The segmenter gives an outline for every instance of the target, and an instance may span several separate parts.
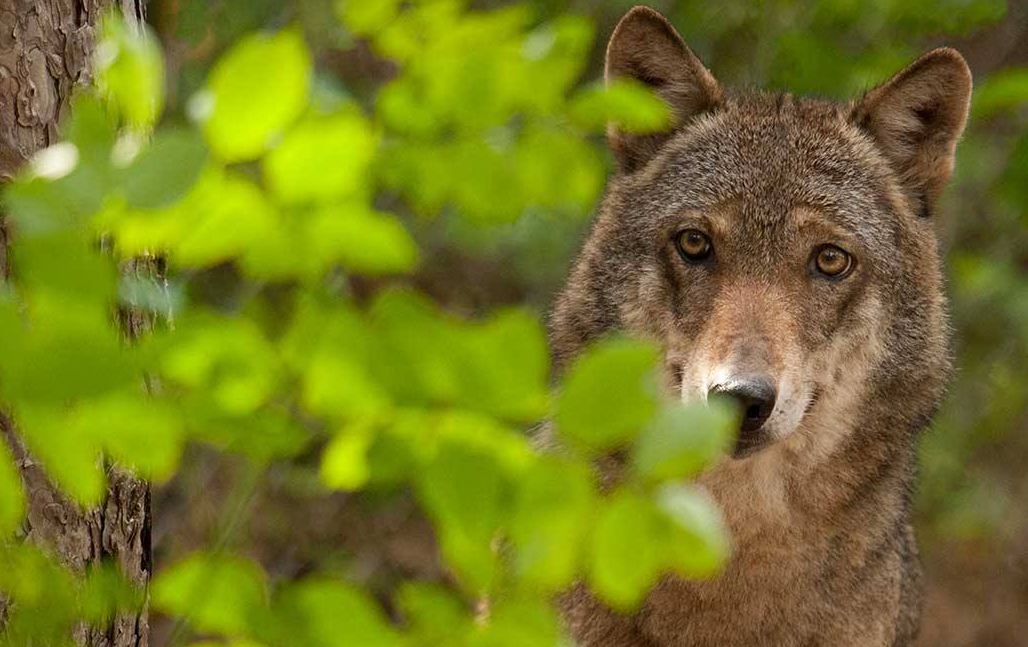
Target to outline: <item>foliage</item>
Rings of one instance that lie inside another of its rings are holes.
[[[522,7],[467,13],[451,2],[340,9],[344,23],[402,65],[402,72],[382,88],[372,112],[341,94],[316,102],[311,54],[297,29],[248,34],[226,51],[188,105],[192,124],[170,120],[148,133],[164,98],[159,49],[150,34],[133,32],[115,18],[106,19],[97,73],[106,103],[86,94],[76,99],[66,141],[41,155],[4,194],[15,235],[13,278],[0,301],[0,392],[28,446],[55,482],[81,506],[97,505],[105,493],[105,466],[115,462],[159,483],[174,475],[187,442],[206,443],[264,465],[320,449],[323,486],[351,491],[412,487],[435,527],[442,555],[455,578],[452,589],[403,586],[398,603],[412,608],[407,632],[393,627],[360,584],[324,574],[276,585],[252,560],[213,549],[160,568],[153,582],[152,605],[202,633],[248,644],[399,645],[445,632],[451,644],[554,644],[559,628],[548,597],[585,576],[615,605],[635,604],[660,571],[702,576],[716,571],[728,552],[713,504],[699,491],[670,484],[714,459],[734,416],[667,408],[656,395],[654,349],[636,342],[609,340],[581,358],[564,393],[551,394],[546,340],[537,317],[525,309],[504,309],[471,321],[452,316],[413,289],[393,285],[360,299],[349,283],[357,276],[403,275],[416,267],[420,253],[407,222],[375,201],[386,191],[402,196],[425,219],[449,209],[474,222],[507,222],[531,207],[585,214],[595,200],[605,169],[589,137],[611,119],[637,130],[662,126],[668,118],[663,104],[633,85],[574,87],[593,34],[588,21],[572,16],[537,25]],[[3,584],[14,600],[5,640],[13,645],[30,635],[65,640],[86,607],[136,600],[83,582],[33,549],[15,544],[3,549],[4,562],[21,564]],[[604,449],[628,442],[645,426],[638,467],[613,493],[602,492],[590,462]],[[230,305],[186,298],[194,276],[231,267],[249,293]],[[10,456],[0,453],[0,495],[4,533],[19,525],[25,504]],[[572,443],[555,453],[534,448],[524,428],[548,416],[555,401],[559,429]],[[113,315],[118,308],[144,308],[160,322],[151,336],[125,340]],[[155,254],[167,259],[167,276],[146,282],[117,272],[122,260]],[[474,621],[473,603],[492,599],[489,621]],[[650,556],[647,569],[632,577],[637,549]],[[420,608],[427,605],[450,609],[442,619]],[[39,590],[64,595],[42,605]],[[653,457],[671,447],[671,462]]]

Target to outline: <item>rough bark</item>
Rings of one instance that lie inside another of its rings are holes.
[[[4,0],[0,5],[0,182],[8,181],[34,152],[56,142],[74,87],[91,83],[89,60],[97,22],[105,11],[116,6],[129,18],[141,23],[144,17],[143,0]],[[147,484],[114,467],[108,470],[108,489],[103,503],[93,510],[82,510],[55,488],[18,438],[14,421],[0,414],[0,436],[11,445],[18,463],[29,504],[25,526],[26,538],[45,548],[78,573],[99,560],[114,560],[128,580],[143,588],[150,578],[150,492]],[[119,614],[108,627],[80,627],[75,636],[78,643],[90,647],[138,647],[148,645],[148,621],[145,607],[137,612]],[[120,313],[119,319],[126,335],[133,338],[149,326],[144,314]],[[9,234],[0,218],[0,279],[8,275],[6,263]],[[155,273],[153,263],[143,261],[130,263],[129,271]]]

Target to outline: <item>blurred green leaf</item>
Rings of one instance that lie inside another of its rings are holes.
[[[274,348],[265,338],[252,320],[198,314],[191,319],[182,321],[176,334],[169,339],[160,359],[160,366],[165,376],[184,386],[204,389],[214,403],[226,413],[237,415],[252,413],[271,396],[278,380],[278,358]]]
[[[709,496],[697,489],[681,485],[667,484],[657,490],[654,500],[628,490],[617,491],[603,506],[595,526],[589,575],[591,585],[604,600],[618,609],[628,610],[636,606],[663,573],[674,571],[687,577],[706,577],[718,571],[728,557],[728,543],[717,508]]]
[[[221,59],[211,72],[209,91],[213,106],[209,115],[205,115],[204,129],[213,152],[227,162],[238,161],[258,157],[277,135],[281,134],[299,115],[306,104],[311,68],[311,61],[301,35],[294,31],[283,31],[276,34],[255,34],[241,40]]]
[[[510,491],[501,466],[490,455],[450,440],[440,445],[437,455],[427,466],[419,481],[419,491],[423,502],[436,524],[443,554],[470,591],[483,591],[489,587],[496,575],[497,563],[493,548],[493,542],[505,512],[509,509]]]
[[[368,450],[373,438],[367,426],[355,424],[337,433],[327,445],[322,456],[320,473],[323,482],[330,487],[345,490],[357,490],[369,479]]]
[[[396,596],[396,603],[404,619],[407,628],[406,635],[411,645],[418,647],[456,647],[463,644],[464,636],[471,627],[471,618],[468,612],[457,598],[437,584],[421,581],[407,581],[402,584]]]
[[[86,575],[81,596],[83,616],[89,621],[97,624],[110,622],[117,612],[137,612],[142,608],[144,600],[143,592],[125,580],[113,563],[103,562],[92,567]]]
[[[362,0],[337,0],[335,4],[337,13],[345,25],[358,34],[372,34],[384,27],[395,17],[401,0],[377,0],[373,2]]]
[[[366,594],[349,585],[322,577],[310,577],[288,585],[273,599],[276,616],[282,620],[283,637],[288,643],[302,647],[391,647],[400,645],[399,634],[388,623],[383,614]]]
[[[713,499],[702,490],[698,488],[669,483],[662,486],[657,493],[657,505],[673,524],[666,551],[671,566],[681,575],[692,577],[709,577],[718,571],[728,558],[729,544],[720,513]]]
[[[267,614],[266,589],[263,573],[257,565],[247,560],[236,557],[197,553],[159,572],[154,579],[152,586],[153,603],[156,608],[166,613],[187,619],[198,631],[218,633],[227,636],[246,636],[254,624],[257,614]]]
[[[266,156],[263,163],[264,175],[271,192],[285,203],[315,202],[367,192],[367,180],[365,172],[377,148],[378,139],[365,118],[355,111],[345,111],[333,116],[314,119],[296,125]]]
[[[593,482],[589,470],[582,464],[550,456],[543,456],[518,478],[515,510],[511,522],[511,535],[516,548],[517,574],[526,581],[537,584],[547,590],[559,590],[569,584],[582,564],[581,548],[589,529],[594,506]]]
[[[62,231],[49,234],[22,238],[11,248],[13,264],[17,267],[21,284],[31,290],[57,294],[63,299],[69,299],[100,311],[107,308],[116,291],[116,269],[110,258],[106,257],[96,248],[95,243],[76,231]]]
[[[595,450],[608,449],[635,436],[657,410],[656,386],[653,376],[658,353],[652,344],[623,338],[612,338],[600,342],[583,353],[570,368],[563,383],[556,407],[555,419],[560,433],[577,444]]]
[[[64,645],[69,643],[69,637],[80,605],[75,579],[69,571],[59,566],[31,542],[19,542],[5,541],[0,544],[0,588],[11,603],[6,605],[7,615],[1,640],[8,646],[35,644],[39,641],[49,645]]]
[[[571,116],[581,125],[592,130],[602,132],[607,124],[614,124],[624,131],[635,133],[645,133],[656,132],[666,129],[671,125],[671,115],[667,104],[642,83],[628,78],[617,78],[605,85],[599,83],[588,86],[572,97],[569,108]]]
[[[321,272],[336,262],[348,269],[365,274],[387,274],[407,272],[414,268],[419,256],[416,244],[404,226],[392,215],[373,211],[359,205],[339,206],[323,207],[312,213],[307,225],[307,233],[312,260]]]
[[[111,11],[105,16],[101,23],[100,34],[93,59],[97,84],[101,90],[128,122],[138,129],[145,130],[153,126],[162,111],[164,99],[164,62],[161,49],[156,37],[145,24],[128,23],[120,12]]]
[[[626,610],[635,606],[655,583],[665,565],[666,555],[661,554],[665,547],[660,540],[663,531],[661,519],[652,503],[639,495],[628,491],[616,492],[600,510],[596,523],[591,549],[591,562],[589,570],[589,580],[596,593],[615,608]]]
[[[26,509],[26,502],[19,472],[15,464],[13,456],[6,442],[0,442],[0,536],[8,536],[13,535],[22,522]]]
[[[497,600],[490,611],[489,622],[480,624],[474,628],[466,644],[470,647],[521,647],[525,645],[554,646],[559,645],[559,622],[555,606],[547,600],[535,598],[518,598],[506,597]]]
[[[184,441],[183,425],[175,411],[166,403],[150,399],[140,389],[139,393],[123,392],[85,403],[71,411],[63,424],[68,425],[68,435],[94,439],[97,445],[103,446],[112,458],[123,466],[134,470],[145,479],[160,482],[170,479],[176,469]]]
[[[126,198],[129,206],[140,208],[155,208],[167,206],[179,200],[197,181],[207,157],[206,145],[194,130],[176,129],[159,130],[150,145],[139,154],[123,172],[123,178]]]
[[[976,117],[985,118],[992,116],[1001,111],[1020,107],[1028,103],[1028,67],[1018,67],[1003,69],[987,77],[976,89],[972,105]]]
[[[523,310],[507,310],[498,313],[483,323],[456,330],[450,352],[457,357],[461,387],[458,401],[467,408],[486,412],[502,418],[532,422],[544,415],[547,399],[548,356],[544,332],[536,318]]]
[[[637,441],[634,456],[634,464],[637,471],[645,477],[657,480],[680,479],[693,476],[709,465],[727,449],[734,437],[738,424],[738,413],[731,404],[716,398],[706,403],[694,401],[683,406],[679,403],[667,403],[643,430]]]

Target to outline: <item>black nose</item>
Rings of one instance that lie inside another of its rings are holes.
[[[742,433],[755,432],[762,427],[773,411],[776,399],[776,388],[769,378],[762,377],[755,377],[734,380],[725,386],[715,386],[710,392],[730,397],[740,404],[743,416],[740,430]]]

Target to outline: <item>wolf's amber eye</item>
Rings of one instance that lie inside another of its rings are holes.
[[[690,262],[699,262],[704,260],[709,257],[712,250],[711,242],[708,236],[697,230],[693,229],[688,229],[681,232],[676,239],[677,248],[684,259]]]
[[[825,245],[816,252],[815,263],[817,270],[824,275],[833,278],[840,278],[849,272],[853,265],[852,256],[840,248],[833,245]]]

